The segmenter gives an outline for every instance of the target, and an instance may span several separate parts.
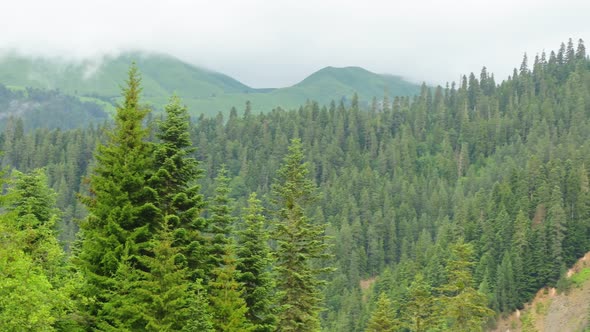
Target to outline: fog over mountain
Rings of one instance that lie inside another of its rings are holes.
[[[318,69],[328,66],[359,66],[375,72],[401,75],[414,81],[438,84],[458,79],[460,74],[478,70],[485,64],[490,70],[503,78],[510,73],[515,59],[528,52],[531,57],[540,50],[553,48],[567,38],[590,38],[590,29],[586,17],[590,9],[590,2],[581,0],[547,1],[466,1],[462,0],[406,2],[379,1],[347,2],[330,0],[318,2],[307,0],[270,2],[261,0],[212,2],[208,1],[88,1],[59,0],[47,2],[26,0],[4,3],[0,16],[0,49],[13,50],[29,55],[79,59],[132,50],[151,51],[170,54],[190,63],[227,74],[253,87],[280,87],[292,85]]]

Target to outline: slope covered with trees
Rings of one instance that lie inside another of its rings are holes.
[[[107,121],[109,117],[108,111],[109,107],[98,100],[84,100],[64,94],[56,90],[47,90],[32,88],[17,90],[10,89],[0,83],[0,129],[4,129],[10,122],[19,122],[20,130],[28,131],[37,128],[56,129],[54,128],[69,129],[82,127],[92,124],[96,125]]]
[[[140,223],[155,222],[153,231],[113,237],[120,249],[115,256],[123,290],[114,293],[123,295],[137,286],[123,282],[149,282],[154,275],[156,261],[163,265],[170,260],[151,258],[179,256],[169,267],[181,281],[184,273],[192,274],[190,311],[211,319],[191,324],[219,331],[220,313],[244,313],[240,329],[271,330],[285,319],[292,323],[301,322],[287,311],[296,307],[281,299],[292,286],[287,284],[287,270],[279,264],[289,257],[283,242],[291,226],[303,225],[306,233],[327,235],[328,251],[308,267],[319,272],[315,290],[322,290],[323,301],[315,302],[317,292],[309,292],[307,309],[319,318],[323,331],[400,330],[404,331],[479,330],[494,316],[521,307],[540,287],[556,284],[568,266],[590,249],[589,181],[590,147],[590,64],[583,43],[568,42],[556,52],[538,55],[530,63],[526,57],[512,75],[499,84],[484,68],[479,75],[469,74],[459,83],[433,89],[424,87],[417,97],[385,98],[364,110],[352,97],[350,106],[334,102],[323,107],[312,101],[291,112],[280,109],[264,114],[230,112],[229,116],[201,117],[187,129],[196,151],[185,150],[178,156],[165,148],[164,135],[146,131],[141,141],[161,154],[145,154],[146,167],[137,167],[138,183],[148,183],[149,192],[120,197],[142,203],[127,211],[141,215]],[[38,130],[27,135],[9,126],[2,134],[3,164],[25,171],[45,166],[49,184],[58,192],[57,205],[64,210],[61,234],[73,234],[72,215],[82,219],[86,213],[72,194],[89,190],[79,179],[101,167],[101,159],[88,164],[95,144],[107,144],[118,126],[61,131]],[[199,207],[189,228],[181,227],[167,235],[176,222],[174,217],[163,218],[159,197],[174,197],[174,193],[163,193],[152,179],[163,179],[178,159],[196,157],[204,176],[194,178],[209,207],[196,201],[191,205]],[[247,244],[256,255],[250,260],[233,243],[248,244],[248,235],[262,230],[273,238],[268,249]],[[308,161],[304,186],[289,185],[287,168],[291,159]],[[272,265],[270,280],[254,280],[244,262]],[[297,189],[318,187],[315,200],[294,199]],[[129,217],[112,220],[115,231],[133,233]],[[265,293],[274,282],[281,291],[266,298],[253,297],[253,286]],[[252,318],[253,307],[261,311],[264,322]],[[232,290],[233,296],[218,297],[220,289]],[[169,240],[187,235],[194,240]],[[268,262],[265,251],[276,252]],[[254,191],[260,203],[248,198]],[[219,174],[228,179],[220,187]],[[152,156],[161,156],[158,168]],[[259,204],[266,208],[262,214],[255,207]],[[91,178],[90,195],[95,195]],[[135,245],[139,239],[147,245]],[[312,319],[306,326],[316,326]]]

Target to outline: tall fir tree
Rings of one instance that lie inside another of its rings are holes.
[[[244,229],[238,233],[237,259],[238,281],[243,285],[244,291],[243,296],[248,307],[246,316],[251,323],[255,332],[271,332],[276,330],[276,297],[274,289],[275,283],[271,273],[272,262],[266,226],[266,219],[262,213],[261,202],[253,192],[249,198],[244,218]]]
[[[437,326],[439,318],[436,316],[435,305],[435,299],[432,293],[431,287],[424,278],[422,274],[418,274],[408,289],[408,300],[403,311],[403,317],[402,317],[404,324],[410,331],[419,332],[425,332]]]
[[[208,230],[209,236],[208,247],[209,271],[215,268],[224,265],[224,257],[228,256],[230,251],[233,251],[234,242],[232,237],[233,229],[233,224],[236,218],[232,216],[232,209],[229,196],[230,191],[229,184],[229,179],[227,176],[227,169],[222,165],[215,179],[215,194],[209,206],[210,216],[208,222]]]
[[[196,150],[192,145],[190,137],[190,117],[186,108],[178,97],[173,96],[165,109],[165,118],[159,124],[156,136],[159,140],[155,147],[154,154],[154,166],[156,170],[149,181],[150,186],[158,193],[158,206],[173,236],[173,246],[180,248],[177,259],[187,265],[190,279],[204,278],[206,261],[206,245],[203,233],[206,227],[206,222],[202,215],[205,204],[203,196],[200,191],[200,186],[197,181],[202,177],[203,170],[199,169],[199,162],[191,155]]]
[[[149,187],[147,181],[150,177],[153,167],[153,146],[146,141],[148,132],[143,123],[149,110],[140,105],[141,80],[136,66],[132,65],[129,70],[126,85],[123,89],[123,103],[117,107],[114,128],[108,132],[108,141],[98,146],[95,154],[96,162],[89,179],[89,195],[81,198],[88,210],[88,217],[80,223],[81,233],[80,249],[75,261],[86,281],[80,293],[88,298],[85,310],[88,327],[93,328],[99,320],[108,325],[115,320],[103,311],[103,306],[120,290],[125,288],[117,284],[121,279],[115,277],[121,270],[122,261],[126,260],[130,267],[146,269],[137,258],[148,251],[150,241],[158,229],[162,214],[154,203],[157,195],[154,189]]]
[[[472,268],[474,264],[472,261],[473,257],[473,249],[472,245],[464,243],[461,241],[452,245],[450,249],[451,255],[447,263],[447,272],[448,282],[440,288],[444,295],[439,299],[442,310],[441,316],[446,319],[447,328],[454,331],[482,331],[485,321],[493,316],[494,312],[487,307],[487,300],[486,296],[478,292],[473,286]]]
[[[211,311],[214,330],[218,332],[247,332],[252,331],[252,326],[246,317],[248,310],[246,303],[242,296],[243,290],[241,285],[236,279],[236,262],[231,249],[222,257],[221,265],[214,268],[212,272],[213,276],[208,285]]]
[[[226,168],[222,165],[215,179],[215,193],[210,205],[210,215],[208,223],[208,261],[209,277],[207,285],[209,292],[209,298],[213,324],[213,328],[218,332],[243,331],[250,331],[252,327],[246,317],[248,309],[242,295],[243,291],[242,286],[237,280],[238,273],[236,269],[237,263],[235,256],[235,244],[233,238],[233,224],[236,218],[232,216],[232,209],[229,195],[230,191]]]
[[[329,272],[329,268],[323,267],[323,260],[329,257],[326,253],[328,245],[325,240],[324,226],[309,219],[306,215],[306,210],[315,199],[315,186],[308,177],[307,164],[303,162],[303,154],[302,145],[300,139],[293,139],[289,148],[289,152],[278,172],[278,177],[273,187],[274,201],[277,207],[273,238],[277,246],[275,254],[276,258],[277,283],[280,309],[279,316],[278,331],[318,331],[320,327],[319,315],[322,310],[322,293],[320,288],[324,283],[320,278],[322,273]]]

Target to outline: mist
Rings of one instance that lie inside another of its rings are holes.
[[[436,1],[428,0],[416,2],[379,1],[349,2],[328,0],[320,3],[306,0],[269,2],[260,0],[211,2],[207,1],[82,1],[60,0],[45,2],[26,0],[17,2],[4,3],[0,18],[0,49],[30,56],[56,57],[68,61],[91,59],[97,63],[101,57],[134,50],[169,54],[192,64],[227,74],[253,87],[281,87],[295,84],[313,72],[326,66],[360,66],[374,72],[400,75],[411,81],[438,84],[458,80],[461,74],[479,71],[483,66],[496,75],[497,81],[504,80],[527,52],[531,60],[537,52],[556,50],[561,42],[590,38],[590,26],[587,22],[590,2],[569,0],[559,1]]]

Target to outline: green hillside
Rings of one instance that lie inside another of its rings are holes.
[[[169,56],[152,54],[129,53],[116,57],[106,57],[100,60],[86,60],[79,62],[70,62],[54,58],[34,58],[11,55],[4,56],[0,61],[0,81],[6,85],[21,86],[49,89],[59,89],[67,93],[78,95],[95,95],[107,98],[117,98],[120,92],[118,87],[124,79],[127,69],[134,60],[142,72],[144,91],[144,95],[148,100],[153,101],[168,97],[170,93],[175,92],[187,98],[202,98],[219,94],[255,91],[253,89],[225,75],[189,65]]]
[[[341,68],[327,67],[314,73],[299,83],[289,88],[274,91],[273,94],[284,96],[302,96],[315,95],[314,99],[324,103],[328,102],[332,99],[349,98],[356,92],[362,100],[369,100],[374,96],[382,97],[386,93],[401,96],[413,95],[419,93],[419,87],[409,82],[405,81],[400,77],[387,75],[378,75],[359,67],[347,67]]]
[[[182,97],[193,115],[227,112],[232,107],[242,109],[246,101],[251,101],[254,111],[265,112],[279,106],[286,109],[295,108],[309,100],[314,100],[325,105],[332,100],[349,99],[356,91],[361,101],[367,103],[375,96],[381,98],[386,92],[391,96],[413,95],[419,92],[419,86],[408,82],[397,76],[379,75],[357,67],[336,68],[330,67],[319,70],[294,86],[277,89],[254,89],[226,75],[193,66],[168,55],[137,53],[129,53],[114,57],[106,57],[101,60],[87,60],[76,62],[70,62],[55,58],[33,58],[7,54],[0,59],[0,83],[13,87],[30,87],[46,89],[57,89],[65,93],[84,98],[91,97],[113,103],[119,98],[119,86],[130,63],[136,62],[142,74],[144,100],[159,109],[167,102],[170,95],[175,93]]]

